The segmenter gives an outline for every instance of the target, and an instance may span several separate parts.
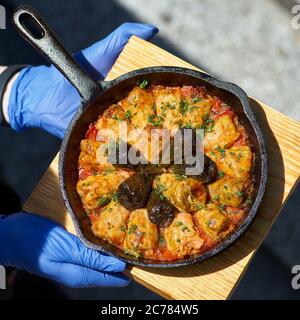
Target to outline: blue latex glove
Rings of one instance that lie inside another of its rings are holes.
[[[42,276],[72,287],[94,287],[99,286],[122,287],[127,285],[129,281],[125,275],[121,273],[125,268],[125,263],[117,259],[87,248],[82,243],[77,237],[71,234],[54,222],[40,216],[27,213],[18,213],[5,218],[0,219],[0,265],[10,266],[25,270],[31,273]]]
[[[9,121],[12,128],[18,131],[31,127],[37,127],[45,130],[52,134],[62,138],[68,125],[80,103],[80,98],[78,93],[75,89],[61,74],[54,66],[40,66],[38,67],[29,67],[22,70],[13,85],[10,96],[8,109]],[[75,57],[85,70],[94,78],[98,80],[106,76],[124,46],[132,35],[138,36],[144,39],[149,39],[155,35],[158,31],[154,26],[134,23],[125,23],[118,28],[104,39],[75,55]]]

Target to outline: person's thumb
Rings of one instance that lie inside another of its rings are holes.
[[[75,55],[76,60],[85,68],[88,73],[98,80],[103,79],[107,74],[123,48],[131,36],[134,35],[146,40],[150,39],[159,31],[155,26],[147,24],[133,23],[124,23],[115,30],[104,39],[94,44],[88,48],[83,50],[79,53]]]

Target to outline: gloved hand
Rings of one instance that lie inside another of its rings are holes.
[[[83,244],[78,238],[68,232],[56,223],[43,217],[37,215],[26,213],[17,213],[10,216],[0,219],[0,265],[11,266],[42,276],[72,287],[92,287],[99,286],[122,287],[127,285],[129,281],[125,275],[121,273],[125,268],[125,263],[117,259],[87,248]]]
[[[18,131],[31,127],[37,127],[45,130],[52,134],[62,138],[66,129],[76,110],[80,103],[80,97],[76,90],[61,74],[54,66],[40,66],[38,67],[27,67],[22,70],[14,83],[10,94],[8,112],[9,122],[12,128]],[[149,39],[155,35],[158,31],[154,26],[134,23],[124,23],[112,33],[105,38],[90,47],[75,55],[75,58],[89,74],[97,80],[102,79],[108,72],[124,46],[132,35],[138,36],[144,39]]]

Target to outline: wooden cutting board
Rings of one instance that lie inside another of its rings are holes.
[[[152,269],[133,267],[128,270],[133,279],[160,295],[168,299],[225,299],[229,297],[245,271],[249,263],[268,232],[288,197],[297,183],[300,173],[300,124],[255,99],[251,99],[251,104],[259,122],[265,137],[268,150],[269,166],[268,184],[262,205],[254,222],[250,228],[231,248],[215,257],[195,265],[172,269]],[[57,221],[66,227],[70,232],[74,233],[73,224],[66,210],[61,196],[58,179],[58,157],[56,157],[24,206],[25,210],[41,214]],[[168,66],[179,66],[198,69],[191,65],[150,43],[133,36],[124,49],[107,77],[110,80],[132,70],[144,67],[161,65]]]

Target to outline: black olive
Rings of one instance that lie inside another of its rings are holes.
[[[129,210],[133,210],[145,207],[149,198],[152,186],[153,176],[149,175],[139,174],[141,173],[136,173],[121,183],[118,188],[117,194],[119,203],[127,209]]]
[[[152,191],[149,200],[147,204],[147,210],[148,216],[151,222],[155,224],[159,227],[165,227],[171,224],[174,218],[175,214],[175,208],[167,198],[162,195],[157,193],[156,191]]]
[[[197,175],[188,175],[188,177],[194,178],[202,182],[203,183],[208,183],[213,180],[216,176],[217,172],[217,168],[215,164],[210,158],[205,155],[204,156],[204,164],[202,173]],[[171,168],[172,172],[176,173],[174,174],[186,175],[186,169],[190,168],[190,169],[194,167],[194,164],[188,164],[184,163],[182,164],[174,164]]]

